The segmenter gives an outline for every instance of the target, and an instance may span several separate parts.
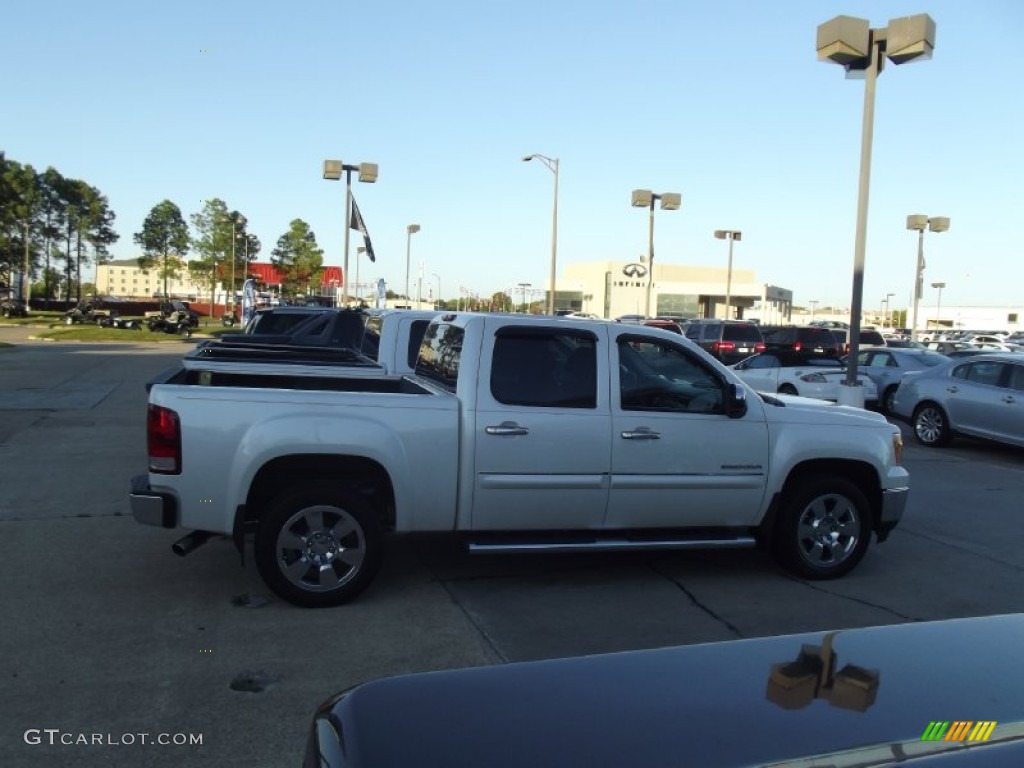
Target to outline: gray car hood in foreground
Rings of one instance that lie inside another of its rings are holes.
[[[762,766],[928,766],[932,767],[1024,765],[1024,666],[1020,663],[1024,637],[1024,614],[777,637],[404,676],[364,684],[322,706],[315,718],[305,765],[337,768],[417,766],[533,767]],[[987,741],[921,739],[933,722],[996,722]]]

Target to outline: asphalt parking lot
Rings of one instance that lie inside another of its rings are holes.
[[[250,563],[243,568],[231,544],[216,540],[183,559],[171,555],[170,544],[181,534],[137,525],[127,507],[128,479],[144,470],[144,381],[175,362],[185,348],[180,341],[158,344],[50,344],[27,341],[23,330],[0,327],[0,370],[0,554],[5,631],[0,636],[0,766],[298,765],[310,714],[327,695],[364,681],[406,672],[859,626],[1024,611],[1023,451],[960,440],[947,450],[922,449],[907,435],[906,463],[914,486],[905,520],[884,545],[874,547],[856,571],[840,581],[809,583],[787,576],[761,552],[471,557],[443,537],[392,541],[382,574],[361,599],[350,605],[322,611],[300,610],[269,596]],[[142,743],[166,734],[171,745]],[[39,744],[27,743],[26,731],[39,732]],[[202,744],[173,744],[179,735]]]

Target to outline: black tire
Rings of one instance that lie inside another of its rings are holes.
[[[258,525],[254,551],[257,568],[268,587],[287,602],[304,607],[327,607],[342,604],[359,595],[371,582],[379,568],[382,556],[383,539],[371,506],[364,498],[349,490],[322,485],[303,485],[288,489],[268,504]]]
[[[871,508],[863,492],[849,480],[834,474],[817,477],[807,476],[785,494],[774,533],[773,548],[776,559],[787,569],[804,578],[818,580],[835,578],[846,574],[858,564],[868,549],[871,530]]]
[[[191,328],[185,324],[181,324],[177,329],[177,333],[183,338],[190,338],[192,334]]]
[[[778,393],[788,395],[799,395],[797,390],[792,384],[786,383],[781,385],[778,389]]]
[[[933,402],[923,402],[916,407],[912,417],[911,424],[916,439],[920,444],[930,447],[942,447],[948,445],[952,437],[948,416],[942,408]]]
[[[888,416],[893,414],[894,402],[898,387],[898,385],[890,385],[883,393],[879,401],[880,409],[883,414]]]

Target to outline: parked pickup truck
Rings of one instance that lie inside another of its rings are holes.
[[[324,310],[319,308],[283,333],[245,333],[226,336],[220,340],[203,342],[184,356],[184,365],[187,370],[233,373],[256,369],[271,372],[285,364],[292,374],[321,374],[320,366],[349,365],[351,375],[362,375],[367,363],[376,364],[377,370],[367,369],[370,374],[413,372],[420,344],[427,326],[438,313],[430,311],[385,310]]]
[[[236,375],[204,382],[182,369],[151,386],[147,422],[149,473],[133,479],[129,503],[139,523],[192,530],[173,546],[183,555],[213,535],[231,535],[241,549],[245,533],[253,532],[255,564],[269,587],[287,601],[306,606],[334,605],[354,597],[370,583],[381,561],[385,532],[449,532],[465,537],[472,552],[498,552],[749,547],[762,543],[792,572],[809,579],[837,578],[863,558],[872,534],[883,541],[901,518],[909,491],[899,430],[877,413],[797,397],[758,395],[712,357],[678,334],[638,325],[543,317],[460,314],[439,315],[426,330],[413,374],[346,378],[343,369],[326,368],[321,376]]]

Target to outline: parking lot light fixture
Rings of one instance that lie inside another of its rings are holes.
[[[420,231],[420,225],[416,224],[411,224],[407,226],[407,253],[406,264],[405,287],[405,296],[407,304],[411,305],[409,282],[410,280],[410,272],[411,240],[412,234],[416,233]]]
[[[328,180],[340,180],[344,173],[346,183],[345,220],[342,293],[343,305],[347,306],[349,293],[349,260],[350,222],[352,204],[351,177],[353,172],[357,172],[359,181],[363,183],[373,183],[377,181],[378,175],[378,165],[374,163],[362,163],[351,165],[345,164],[340,160],[324,160],[323,165],[323,179]]]
[[[906,229],[918,231],[918,246],[913,299],[913,304],[911,330],[911,339],[916,340],[917,331],[918,307],[922,292],[925,264],[923,249],[924,233],[926,228],[930,231],[939,233],[948,231],[950,222],[948,217],[929,217],[925,215],[916,214],[907,216]]]
[[[554,315],[555,305],[557,246],[558,210],[559,158],[551,158],[538,153],[524,156],[522,160],[526,162],[536,159],[543,163],[554,175],[554,196],[552,220],[552,237],[549,282],[549,292],[547,304],[547,314]]]
[[[730,309],[731,301],[731,287],[733,256],[733,245],[734,241],[741,240],[742,233],[740,231],[728,230],[714,230],[714,236],[718,239],[725,239],[729,240],[728,261],[725,309],[725,320],[731,319],[731,313]]]
[[[650,302],[654,271],[653,263],[654,259],[654,205],[656,200],[660,200],[660,206],[662,210],[678,210],[681,206],[681,194],[669,192],[663,193],[655,193],[647,189],[634,189],[631,194],[631,206],[649,209],[649,236],[647,265],[648,275],[648,280],[646,288],[645,309],[645,317],[650,317]]]
[[[895,64],[930,58],[933,50],[936,30],[933,20],[926,14],[891,19],[887,27],[872,29],[867,20],[844,16],[838,16],[818,26],[816,44],[818,60],[833,62],[843,67],[848,77],[863,75],[865,82],[853,279],[850,320],[850,360],[840,403],[863,406],[863,392],[858,387],[856,358],[859,348],[870,175],[876,81],[886,57]]]

